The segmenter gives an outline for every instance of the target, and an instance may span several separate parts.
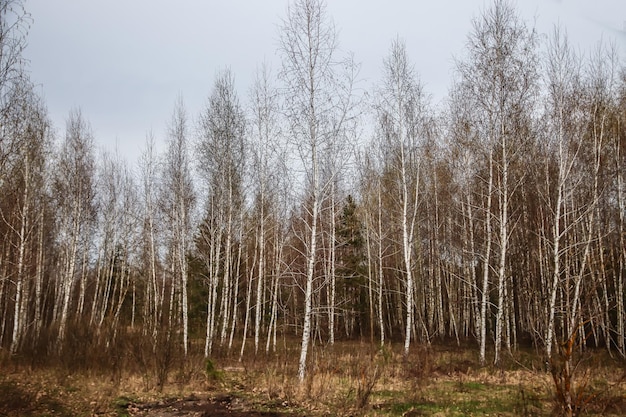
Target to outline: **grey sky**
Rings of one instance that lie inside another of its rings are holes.
[[[182,95],[192,123],[210,93],[216,73],[227,66],[233,71],[242,105],[247,101],[247,92],[259,64],[265,60],[278,72],[279,65],[277,52],[278,27],[287,7],[288,0],[105,0],[28,0],[25,5],[35,21],[30,32],[26,56],[30,61],[31,77],[45,97],[57,134],[64,134],[66,117],[71,109],[79,107],[90,122],[99,145],[112,149],[117,141],[121,153],[134,163],[144,144],[146,133],[151,129],[159,143],[162,139],[177,97]],[[398,36],[405,40],[410,57],[426,89],[438,103],[445,96],[451,79],[454,56],[461,56],[474,17],[491,4],[490,0],[328,0],[328,10],[340,32],[339,40],[342,50],[354,52],[356,61],[361,63],[362,86],[369,89],[378,79],[383,59],[387,54],[391,41]],[[626,55],[626,0],[518,0],[518,11],[531,27],[535,20],[539,33],[549,33],[556,22],[566,27],[571,43],[586,52],[601,39],[605,42],[615,42],[623,59]]]

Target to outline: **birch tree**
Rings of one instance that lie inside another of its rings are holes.
[[[616,288],[618,348],[623,358],[626,357],[626,314],[625,297],[626,295],[624,282],[626,277],[626,141],[625,139],[626,131],[623,126],[626,126],[626,72],[622,76],[619,94],[619,107],[621,116],[617,117],[617,124],[620,128],[613,143],[614,151],[614,159],[616,176],[615,180],[617,193],[618,223],[619,244],[618,255],[618,270],[616,280]]]
[[[25,9],[22,0],[0,0],[0,119],[4,120],[12,110],[12,106],[16,103],[17,98],[20,102],[29,91],[22,88],[28,79],[25,73],[25,60],[22,54],[27,45],[27,35],[32,19]],[[11,154],[14,149],[7,130],[0,129],[0,170]]]
[[[99,241],[98,248],[98,261],[93,303],[92,304],[90,324],[95,324],[99,330],[104,322],[112,302],[112,293],[116,292],[119,279],[116,268],[121,242],[120,235],[122,231],[120,222],[121,218],[120,204],[121,200],[122,184],[121,170],[117,160],[106,151],[100,157],[98,181],[98,190],[97,196],[99,211],[99,215],[97,224]]]
[[[220,337],[220,345],[224,343],[232,320],[234,324],[236,319],[233,315],[237,301],[233,296],[238,268],[237,245],[242,226],[241,221],[244,201],[243,186],[245,162],[245,131],[246,121],[236,93],[233,74],[228,70],[224,70],[216,78],[212,92],[200,117],[197,146],[198,154],[198,166],[206,187],[207,198],[205,217],[202,225],[201,242],[204,251],[201,256],[209,273],[208,280],[209,287],[208,314],[205,346],[205,355],[209,354],[217,324],[216,319],[218,280],[222,276],[219,313],[222,319]]]
[[[352,80],[340,77],[343,68],[348,68],[347,74],[354,74],[354,64],[349,59],[339,63],[335,57],[338,46],[337,34],[334,25],[327,14],[325,2],[318,0],[296,0],[287,7],[287,16],[281,24],[279,49],[282,57],[282,67],[280,77],[284,85],[286,115],[288,120],[289,134],[303,169],[304,199],[306,203],[306,236],[301,237],[305,246],[304,305],[302,340],[298,371],[299,380],[304,382],[308,348],[310,342],[312,323],[315,268],[318,257],[318,238],[321,203],[328,185],[322,182],[322,155],[342,129],[352,101]]]
[[[465,61],[457,62],[457,70],[460,77],[460,88],[467,89],[467,96],[473,109],[472,126],[487,155],[488,164],[487,189],[484,201],[486,244],[483,259],[483,279],[481,309],[481,348],[480,361],[484,362],[485,331],[488,282],[488,272],[491,267],[495,268],[497,279],[497,301],[495,329],[495,363],[499,362],[502,341],[507,301],[505,297],[506,286],[510,277],[507,260],[511,230],[513,223],[509,209],[512,195],[517,187],[511,173],[511,167],[520,149],[518,143],[529,138],[525,136],[536,94],[537,65],[536,48],[537,38],[534,30],[528,29],[517,15],[513,5],[506,0],[495,0],[492,6],[473,22],[473,29],[468,38],[468,56]],[[492,220],[496,220],[497,232],[494,237],[499,249],[496,254],[497,265],[493,266],[490,262],[493,227]],[[496,207],[495,218],[491,214]]]
[[[28,124],[36,122],[36,117],[27,111],[29,106],[36,105],[30,82],[26,73],[23,52],[27,44],[27,35],[31,19],[21,0],[1,0],[0,5],[0,188],[5,196],[11,195],[16,204],[2,204],[2,222],[7,229],[3,237],[3,251],[0,255],[0,263],[3,267],[0,277],[0,304],[2,304],[3,294],[7,296],[3,317],[0,321],[0,344],[12,318],[11,351],[15,351],[20,343],[25,326],[21,311],[28,304],[23,295],[26,282],[24,264],[28,249],[33,224],[30,218],[33,211],[31,198],[35,195],[32,181],[38,174],[28,146],[25,129]],[[23,181],[22,193],[14,194],[8,191],[16,185],[12,180]],[[17,259],[13,260],[11,247],[17,247]],[[9,303],[13,306],[13,314],[9,314]],[[16,268],[7,268],[12,263]],[[11,289],[15,283],[15,291]],[[15,301],[9,302],[11,298]]]
[[[94,191],[94,171],[95,167],[93,137],[90,128],[79,109],[71,112],[67,121],[65,137],[57,154],[57,158],[54,168],[53,193],[56,203],[56,214],[59,221],[57,235],[61,259],[57,288],[57,300],[54,305],[55,312],[54,316],[59,326],[57,341],[59,345],[64,341],[73,289],[77,281],[86,278],[81,276],[82,267],[81,262],[85,261],[85,254],[91,242],[91,233],[95,218]]]
[[[455,197],[461,213],[463,225],[462,237],[463,245],[463,276],[465,280],[469,281],[471,310],[473,333],[479,343],[480,356],[483,361],[486,353],[486,328],[481,325],[486,315],[486,305],[480,301],[487,301],[482,297],[488,287],[488,268],[483,270],[483,276],[480,278],[478,265],[487,266],[490,252],[490,227],[485,227],[485,235],[481,234],[477,218],[481,214],[476,212],[480,204],[480,194],[475,184],[476,178],[480,178],[480,172],[484,167],[481,163],[482,155],[477,144],[476,131],[471,129],[472,111],[471,102],[462,88],[450,91],[450,109],[448,113],[448,135],[447,154],[453,175],[458,188]],[[483,254],[479,253],[479,236],[486,238],[486,248]],[[490,210],[484,214],[489,215]]]
[[[40,325],[39,317],[31,317],[28,306],[33,300],[29,297],[35,286],[36,312],[40,312],[40,299],[41,277],[32,272],[42,265],[37,265],[37,238],[41,225],[38,219],[45,206],[47,159],[50,148],[49,122],[42,102],[31,90],[30,83],[26,83],[15,87],[24,90],[18,93],[23,99],[13,102],[11,111],[7,113],[3,125],[5,132],[9,132],[15,142],[16,154],[5,181],[1,185],[3,195],[8,196],[0,207],[0,217],[6,228],[15,254],[4,261],[14,264],[12,281],[16,287],[14,293],[13,324],[10,351],[16,353],[22,344],[31,320]]]
[[[262,318],[266,309],[264,302],[267,283],[267,277],[276,267],[275,262],[272,269],[272,256],[267,252],[268,235],[268,228],[274,223],[269,220],[276,216],[275,201],[277,197],[277,188],[278,178],[281,174],[282,154],[279,141],[281,135],[279,119],[279,97],[277,89],[272,85],[271,72],[265,63],[258,71],[251,92],[251,132],[250,146],[252,161],[250,176],[254,178],[255,202],[255,208],[257,220],[256,245],[258,249],[258,259],[256,283],[254,338],[255,354],[257,354],[261,335]]]
[[[555,29],[550,41],[546,63],[546,72],[548,92],[546,107],[548,124],[547,129],[549,135],[546,142],[554,156],[555,170],[546,160],[546,180],[555,182],[548,186],[547,190],[554,190],[547,197],[551,203],[552,227],[550,238],[552,278],[547,283],[549,290],[549,300],[547,308],[547,324],[545,328],[545,346],[547,358],[551,358],[554,334],[555,316],[557,309],[557,295],[561,288],[561,280],[563,276],[563,258],[568,249],[563,247],[570,239],[565,238],[575,231],[576,224],[580,219],[579,215],[571,210],[577,210],[576,205],[571,204],[580,190],[581,174],[576,168],[581,153],[583,120],[581,120],[582,100],[581,70],[579,60],[568,44],[566,35],[559,29]],[[554,179],[550,178],[552,171],[556,171]]]
[[[157,199],[157,186],[158,164],[153,135],[149,133],[146,137],[145,146],[139,161],[140,173],[139,178],[140,184],[142,231],[142,247],[143,270],[148,271],[145,284],[144,309],[143,315],[145,325],[144,332],[149,332],[153,337],[153,344],[157,341],[159,326],[162,317],[163,299],[162,292],[164,288],[163,274],[159,267],[161,257],[160,232],[159,213]]]
[[[183,346],[185,357],[188,352],[188,271],[187,255],[191,247],[194,204],[196,200],[191,175],[189,148],[189,136],[186,111],[182,99],[179,99],[175,106],[170,124],[168,128],[167,145],[163,170],[163,196],[164,212],[171,229],[168,248],[172,285],[169,310],[170,320],[175,312],[179,312],[182,325]],[[175,309],[174,301],[180,308]]]
[[[389,172],[394,185],[391,210],[399,209],[397,216],[401,237],[402,269],[405,285],[405,327],[404,354],[408,356],[414,323],[415,260],[418,220],[418,209],[420,201],[420,171],[421,147],[429,132],[429,119],[427,98],[411,64],[408,59],[404,42],[396,39],[392,44],[389,55],[384,61],[384,77],[378,91],[378,97],[375,107],[381,145],[385,153],[384,161],[385,171]]]
[[[90,318],[90,324],[100,329],[108,318],[115,337],[127,294],[133,284],[131,270],[131,263],[137,252],[138,234],[137,216],[138,208],[137,190],[132,176],[126,162],[116,151],[115,153],[103,152],[99,166],[97,202],[98,214],[96,233],[98,239],[96,275]],[[77,315],[82,317],[86,296],[86,288],[81,283],[77,308]],[[134,324],[134,303],[131,309],[130,325]]]

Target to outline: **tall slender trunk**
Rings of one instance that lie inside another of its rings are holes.
[[[88,252],[83,250],[83,255],[81,263],[80,286],[78,303],[76,312],[76,316],[77,320],[81,320],[84,308],[86,287],[87,273],[87,258]]]
[[[247,292],[246,296],[245,309],[245,314],[242,341],[239,358],[239,362],[241,362],[243,357],[247,336],[248,326],[250,315],[252,292],[252,285],[257,254],[257,247],[259,243],[258,240],[255,245],[254,255],[252,265],[247,269],[249,270]],[[255,356],[257,352],[255,345]],[[255,333],[255,343],[257,338]],[[246,258],[246,263],[248,262],[248,258]]]
[[[188,270],[186,257],[187,245],[187,209],[182,201],[180,203],[180,231],[180,246],[178,250],[179,264],[181,279],[182,303],[183,340],[183,345],[184,355],[187,356],[188,352],[188,292],[187,288],[188,284]]]
[[[469,246],[469,252],[470,260],[465,263],[466,267],[465,268],[466,272],[470,278],[471,292],[471,296],[473,311],[474,334],[480,341],[481,329],[481,309],[480,294],[481,292],[478,286],[478,279],[474,262],[476,255],[474,231],[474,220],[470,192],[467,192],[466,198],[467,212],[467,224],[466,228],[467,232],[467,239],[465,244]]]
[[[485,251],[483,257],[483,274],[481,295],[480,308],[480,335],[479,360],[481,365],[485,365],[486,355],[487,312],[487,308],[489,301],[489,281],[490,259],[492,239],[492,229],[491,225],[492,215],[491,211],[492,207],[493,177],[493,154],[491,149],[489,152],[489,172],[487,196],[485,211]]]
[[[23,290],[25,285],[24,268],[26,247],[28,243],[29,224],[27,224],[29,220],[30,198],[30,165],[28,155],[24,160],[24,187],[22,195],[22,207],[20,211],[20,228],[18,234],[19,243],[18,246],[18,253],[15,300],[14,307],[14,321],[12,339],[10,349],[10,353],[16,353],[21,342],[23,330],[23,324],[26,318],[23,314],[23,304],[25,304]]]
[[[119,327],[119,322],[121,317],[121,313],[130,285],[130,273],[126,264],[126,260],[123,258],[119,279],[119,289],[118,293],[117,302],[114,306],[112,305],[113,314],[113,318],[112,327],[114,330],[114,335],[116,335]]]
[[[409,352],[414,313],[414,306],[413,299],[414,285],[412,271],[412,230],[410,230],[408,215],[408,201],[409,195],[406,182],[406,178],[403,181],[403,201],[402,222],[403,244],[403,255],[406,283],[406,313],[405,332],[404,353],[405,357]],[[406,174],[405,169],[403,166],[403,178]]]
[[[255,356],[258,352],[258,349],[261,329],[262,307],[262,292],[264,291],[265,267],[265,214],[264,205],[265,203],[264,188],[262,185],[261,189],[260,216],[260,223],[257,243],[259,254],[258,268],[256,292],[255,321]]]
[[[274,244],[275,249],[273,273],[274,279],[273,279],[271,299],[271,306],[270,323],[268,327],[268,330],[266,346],[266,353],[269,353],[270,345],[270,340],[273,339],[273,348],[276,352],[277,314],[278,310],[278,303],[279,281],[282,271],[281,267],[283,244],[280,240],[280,233],[277,229],[275,233]]]
[[[151,192],[148,191],[147,203],[148,219],[149,248],[150,279],[152,290],[152,294],[151,298],[153,303],[151,318],[152,322],[152,331],[153,337],[156,343],[159,326],[159,319],[160,315],[159,311],[162,304],[157,277],[157,257],[155,239],[155,235],[154,214],[152,204]]]
[[[220,260],[222,236],[218,226],[211,232],[209,254],[209,262],[207,266],[209,271],[209,288],[207,312],[207,323],[205,345],[205,357],[208,357],[211,352],[216,329],[217,299],[218,286],[220,270]]]
[[[335,204],[335,197],[334,180],[332,180],[330,202],[331,206],[330,215],[330,223],[329,250],[329,261],[330,297],[329,304],[329,344],[334,346],[335,338],[335,309],[336,287],[336,276],[335,266],[336,249],[335,247],[336,235]]]
[[[12,245],[8,242],[9,238],[9,234],[5,234],[2,250],[3,255],[0,259],[0,302],[5,299],[5,295],[8,291],[8,269],[9,249]],[[3,309],[0,324],[0,346],[3,346],[5,331],[9,321],[9,303],[5,302],[0,307]]]
[[[228,346],[228,351],[230,352],[232,348],[233,340],[237,322],[238,300],[239,293],[240,270],[241,261],[243,246],[243,227],[240,227],[239,242],[236,261],[235,260],[234,279],[235,279],[234,286],[234,290],[232,306],[232,317],[230,334]],[[240,219],[241,225],[243,222],[243,210],[240,213],[241,218]]]
[[[304,299],[304,316],[300,360],[299,358],[298,375],[300,382],[304,381],[306,369],[306,363],[308,347],[310,341],[312,322],[312,291],[317,248],[316,246],[317,232],[318,210],[317,182],[314,186],[314,192],[312,212],[312,217],[310,229],[310,239],[307,257],[306,284]],[[313,179],[316,183],[317,178]]]
[[[229,186],[229,201],[227,224],[225,248],[224,249],[224,276],[223,283],[221,304],[222,324],[222,328],[220,336],[220,346],[222,346],[226,339],[230,316],[230,304],[232,287],[231,280],[231,263],[232,227],[232,206],[229,205],[232,201],[232,190]]]
[[[605,120],[605,114],[601,118],[601,122],[599,128],[594,122],[594,156],[593,199],[588,210],[588,214],[587,235],[585,241],[585,248],[579,272],[575,278],[574,287],[574,294],[568,330],[568,336],[573,334],[579,320],[578,313],[578,309],[580,298],[580,293],[584,275],[589,256],[594,233],[595,216],[596,216],[599,203],[600,191],[599,180],[601,164],[601,153],[604,136]],[[606,344],[611,343],[607,339]]]
[[[38,236],[38,247],[35,288],[35,303],[34,322],[35,330],[32,342],[33,344],[39,340],[41,329],[43,324],[42,315],[42,286],[43,281],[45,252],[44,247],[44,209],[41,209],[39,213]]]
[[[368,296],[369,318],[369,322],[370,342],[373,346],[374,342],[374,316],[373,283],[373,274],[371,242],[371,216],[368,211],[366,214],[366,220],[367,228],[365,238],[366,236],[367,260],[368,282]]]
[[[620,145],[618,139],[615,142],[615,155],[617,178],[617,195],[619,211],[619,230],[618,228],[620,247],[619,256],[619,269],[616,274],[617,276],[617,289],[616,293],[617,311],[617,332],[618,340],[617,346],[622,357],[626,357],[626,332],[624,300],[625,293],[624,282],[624,276],[626,272],[626,203],[624,193],[624,173],[625,169],[620,169],[622,157]]]
[[[379,181],[377,189],[378,191],[377,205],[378,209],[377,226],[378,224],[378,318],[380,333],[380,343],[381,347],[384,346],[385,340],[385,330],[383,306],[384,292],[383,293],[384,283],[383,252],[382,218],[382,204],[381,185]]]
[[[319,173],[317,149],[317,119],[315,115],[315,98],[314,93],[315,89],[312,77],[309,84],[311,94],[309,98],[310,102],[310,112],[309,129],[311,144],[312,180],[312,197],[313,197],[311,213],[311,219],[308,250],[306,259],[307,263],[306,270],[306,284],[304,298],[304,312],[301,350],[298,369],[298,376],[301,383],[304,381],[308,348],[311,336],[312,320],[312,308],[313,284],[315,269],[315,265],[317,254],[317,235],[320,193],[319,187]],[[313,77],[312,71],[309,76]]]
[[[506,135],[502,126],[501,137],[501,145],[502,159],[501,164],[502,168],[499,198],[500,207],[499,230],[500,252],[499,256],[498,277],[498,303],[496,317],[495,340],[495,348],[494,363],[499,365],[502,340],[502,335],[505,317],[506,289],[506,266],[509,234],[508,211],[509,201],[508,178],[508,163]]]
[[[90,318],[89,322],[90,326],[94,324],[96,320],[96,316],[98,311],[100,289],[102,278],[102,260],[103,256],[104,248],[100,248],[98,251],[98,256],[95,263],[96,273],[95,281],[94,298],[92,302],[91,309]]]
[[[113,292],[111,293],[112,290],[111,287],[113,283],[114,271],[114,267],[115,265],[113,255],[107,254],[105,251],[104,257],[107,263],[107,269],[105,277],[105,284],[103,289],[102,302],[102,306],[100,309],[99,314],[98,329],[100,329],[104,322],[108,310],[108,306],[111,295],[115,293],[115,288],[113,288]],[[111,255],[111,259],[107,258]]]
[[[65,252],[66,259],[62,279],[62,305],[60,314],[58,335],[57,336],[57,346],[60,350],[62,342],[65,340],[66,325],[68,320],[71,295],[75,277],[76,259],[78,251],[80,228],[80,219],[82,212],[80,202],[75,202],[73,210],[73,221],[71,233],[70,244],[66,245]]]
[[[2,314],[0,321],[0,346],[3,345],[4,339],[5,330],[7,326],[9,318],[8,309],[8,302],[1,303],[2,300],[5,300],[5,294],[8,280],[6,278],[6,261],[7,257],[6,255],[6,251],[3,250],[5,256],[0,258],[0,268],[1,272],[0,277],[0,307]]]

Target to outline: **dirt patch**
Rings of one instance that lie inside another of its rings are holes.
[[[143,417],[210,417],[288,417],[296,417],[296,414],[267,411],[259,411],[251,410],[244,400],[238,397],[226,395],[214,398],[201,398],[194,396],[183,399],[164,401],[160,401],[152,403],[138,404],[129,403],[127,407],[127,411],[130,416]]]

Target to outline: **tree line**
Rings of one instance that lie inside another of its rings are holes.
[[[544,40],[518,15],[512,2],[496,0],[473,20],[464,54],[456,58],[449,96],[441,106],[433,106],[401,39],[394,40],[383,62],[381,79],[363,95],[355,56],[341,56],[336,28],[322,0],[293,0],[279,27],[280,68],[275,72],[262,64],[246,97],[240,101],[231,71],[218,72],[201,113],[189,116],[181,97],[166,124],[163,152],[157,152],[155,135],[148,132],[142,156],[132,167],[120,154],[98,150],[87,117],[78,110],[70,111],[63,134],[55,136],[43,99],[35,92],[23,55],[30,19],[20,0],[1,0],[0,11],[0,349],[13,354],[63,354],[85,328],[103,350],[128,333],[142,335],[148,349],[166,344],[186,354],[201,339],[205,357],[217,350],[243,354],[247,348],[259,356],[280,349],[279,337],[301,340],[299,378],[305,378],[309,346],[359,338],[381,345],[397,340],[408,354],[412,343],[429,344],[443,339],[476,346],[481,363],[524,345],[533,345],[550,359],[556,345],[575,336],[584,346],[597,346],[626,357],[624,278],[626,274],[625,188],[626,154],[626,75],[614,47],[602,45],[583,55],[569,44],[565,30],[558,27]]]

